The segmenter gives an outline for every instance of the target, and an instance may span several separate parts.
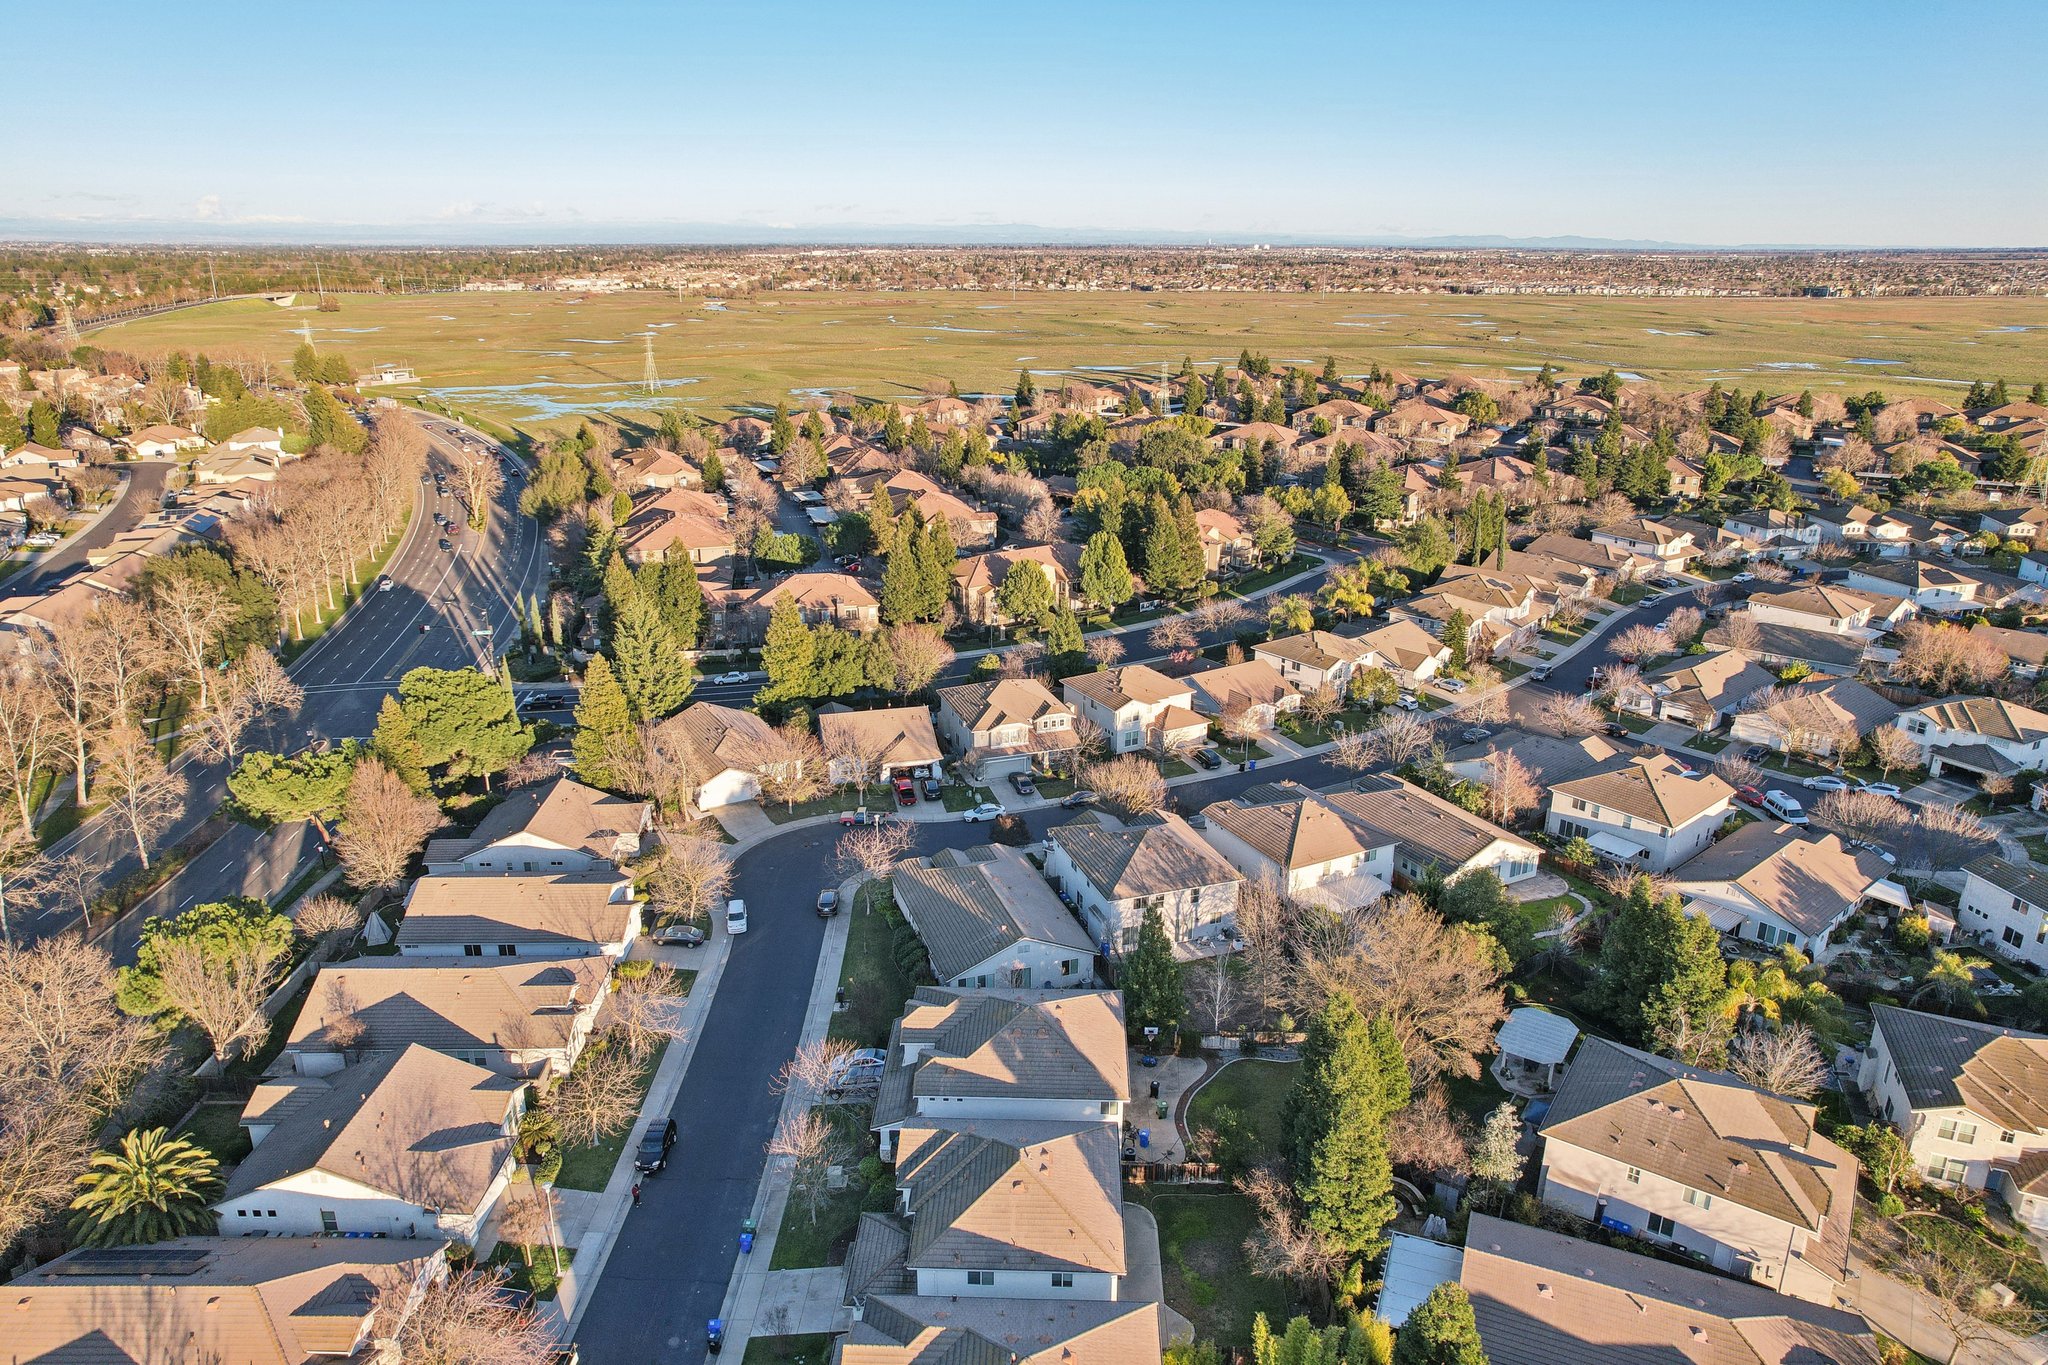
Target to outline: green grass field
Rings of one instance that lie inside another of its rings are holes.
[[[90,333],[94,343],[150,356],[178,348],[289,359],[303,326],[362,370],[387,361],[413,365],[425,382],[380,392],[436,395],[456,407],[529,430],[589,413],[643,421],[652,404],[642,391],[644,337],[651,335],[661,398],[715,416],[735,406],[823,390],[880,398],[917,394],[929,381],[954,379],[964,392],[1010,392],[1020,366],[1043,372],[1131,367],[1151,375],[1189,355],[1204,369],[1249,347],[1283,363],[1314,363],[1333,353],[1347,374],[1382,366],[1427,375],[1453,370],[1524,376],[1548,361],[1573,374],[1611,367],[1684,389],[1716,379],[1744,387],[1947,392],[1958,382],[2003,375],[2024,386],[2048,375],[2048,301],[2036,299],[1715,299],[1263,293],[773,293],[721,301],[648,292],[585,297],[553,293],[343,297],[339,314],[239,300],[125,323]]]

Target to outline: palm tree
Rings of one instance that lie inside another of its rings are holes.
[[[95,1154],[87,1172],[76,1179],[83,1191],[73,1202],[75,1237],[85,1246],[113,1246],[160,1241],[174,1236],[211,1233],[216,1223],[206,1203],[221,1190],[216,1157],[184,1138],[167,1138],[164,1128],[125,1134],[117,1151]]]

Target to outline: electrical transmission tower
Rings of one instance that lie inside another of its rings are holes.
[[[651,398],[659,396],[660,380],[652,348],[653,332],[644,333],[644,363],[642,386],[647,396]]]
[[[60,295],[58,299],[59,318],[63,335],[68,348],[75,348],[79,343],[79,333],[68,302]]]

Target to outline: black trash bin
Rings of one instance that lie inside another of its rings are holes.
[[[1160,1096],[1160,1082],[1156,1079],[1149,1082],[1149,1098],[1157,1100]]]

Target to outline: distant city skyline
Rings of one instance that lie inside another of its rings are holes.
[[[1087,5],[1054,0],[1030,8],[797,3],[393,4],[380,0],[315,12],[228,0],[193,10],[114,0],[90,10],[39,5],[10,19],[11,46],[35,58],[49,119],[0,146],[0,238],[205,242],[1204,242],[1738,246],[2019,247],[2047,245],[2048,191],[2021,130],[2048,87],[2028,42],[2039,10],[2007,2],[1938,7],[1904,3],[1653,5]]]

